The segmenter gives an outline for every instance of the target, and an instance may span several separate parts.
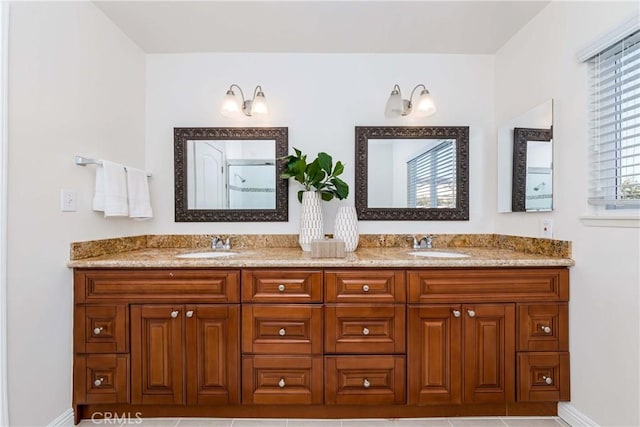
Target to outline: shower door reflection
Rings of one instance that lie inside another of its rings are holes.
[[[275,193],[276,182],[275,163],[271,160],[267,160],[229,159],[227,163],[227,197],[229,209],[275,209]]]

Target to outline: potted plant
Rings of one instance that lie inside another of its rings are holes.
[[[333,166],[333,160],[331,156],[324,152],[319,152],[316,159],[307,164],[307,156],[294,147],[295,155],[291,155],[284,157],[285,163],[285,171],[281,174],[281,178],[286,179],[293,178],[301,184],[305,189],[298,192],[298,200],[302,202],[304,191],[313,191],[318,192],[322,200],[329,201],[335,197],[341,200],[347,198],[349,191],[348,185],[337,176],[342,174],[344,170],[344,165],[339,161]]]
[[[339,160],[334,166],[332,157],[324,152],[318,153],[317,158],[307,164],[307,156],[294,147],[295,155],[285,156],[285,171],[279,176],[283,179],[294,179],[305,188],[298,192],[298,199],[302,204],[300,223],[299,242],[304,251],[310,251],[311,240],[322,239],[324,234],[322,209],[320,204],[322,200],[329,201],[335,198],[342,200],[349,195],[349,185],[338,177],[344,170],[344,165]]]

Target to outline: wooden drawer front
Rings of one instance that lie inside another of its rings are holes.
[[[231,270],[91,270],[87,271],[77,270],[75,274],[75,292],[76,302],[91,301],[95,302],[107,300],[126,298],[128,302],[183,302],[196,300],[200,302],[218,302],[222,303],[239,302],[239,271]]]
[[[251,305],[244,305],[242,311],[242,351],[246,353],[281,354],[322,354],[322,307],[310,305],[271,305],[267,306]]]
[[[246,270],[242,272],[242,298],[243,302],[288,302],[301,303],[322,302],[322,272],[314,270],[292,270],[288,271],[278,270]]]
[[[325,356],[325,404],[405,404],[405,356]]]
[[[381,270],[361,271],[331,271],[325,272],[325,300],[328,302],[354,302],[381,303],[406,302],[405,275],[404,271],[392,270]]]
[[[273,356],[243,356],[243,381],[242,390],[243,404],[322,404],[323,376],[323,363],[322,356],[295,356],[291,357]]]
[[[343,304],[336,306],[325,306],[325,353],[366,353],[371,354],[405,353],[405,305],[394,305],[366,306],[351,304]]]
[[[568,351],[568,303],[560,303],[556,304],[518,304],[518,350],[523,351]]]
[[[522,402],[533,401],[570,401],[569,353],[565,352],[539,352],[537,353],[519,353],[517,358],[518,362],[518,391],[517,400]]]
[[[87,356],[75,356],[74,379],[75,403],[81,404],[129,403],[129,355],[89,355]]]
[[[77,306],[74,312],[75,320],[75,332],[74,337],[76,353],[123,353],[128,351],[128,336],[127,332],[128,318],[128,309],[127,305],[122,304],[120,305],[105,305]]]
[[[481,270],[477,269],[463,270],[449,269],[417,270],[408,272],[409,303],[491,302],[516,301],[568,301],[569,295],[569,277],[567,268],[513,269]]]

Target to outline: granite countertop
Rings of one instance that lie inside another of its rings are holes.
[[[342,258],[312,258],[310,254],[298,248],[287,247],[277,248],[242,248],[230,250],[236,255],[216,258],[177,258],[176,255],[197,252],[212,252],[205,248],[145,248],[68,261],[67,266],[73,268],[233,268],[256,267],[335,267],[387,267],[410,268],[465,267],[551,267],[572,266],[576,263],[570,258],[529,253],[510,249],[479,247],[448,247],[418,250],[421,251],[450,252],[470,255],[462,258],[437,257],[426,257],[410,255],[414,250],[409,247],[362,247]]]

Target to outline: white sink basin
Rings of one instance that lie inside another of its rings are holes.
[[[432,251],[426,250],[428,251],[416,251],[407,253],[410,255],[422,257],[446,258],[465,258],[471,256],[463,253],[454,252],[436,251]]]
[[[234,252],[196,252],[194,253],[187,253],[176,255],[176,258],[199,259],[204,258],[212,258],[229,257],[238,254]]]

